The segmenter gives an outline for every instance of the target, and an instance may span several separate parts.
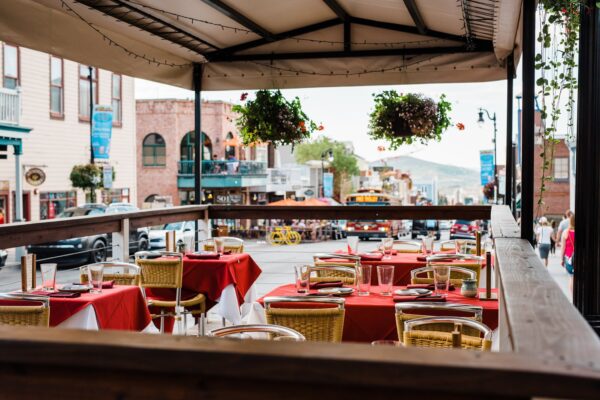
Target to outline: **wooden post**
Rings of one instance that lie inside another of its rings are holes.
[[[37,286],[36,273],[36,254],[28,254],[21,257],[21,291],[26,292],[33,289]]]
[[[165,246],[166,248],[165,250],[169,252],[174,252],[176,251],[175,236],[175,232],[173,231],[167,231],[166,234]]]
[[[118,260],[124,262],[129,262],[129,219],[125,218],[121,220],[121,226],[119,231],[112,234],[112,244],[113,248],[112,252],[114,260]]]
[[[477,256],[481,256],[482,252],[481,241],[481,231],[479,230],[477,231],[476,232],[476,254]]]
[[[492,266],[492,255],[490,251],[486,251],[485,259],[486,257],[485,273],[486,277],[485,282],[486,282],[485,287],[485,293],[481,293],[479,297],[481,301],[482,300],[497,300],[497,294],[491,292],[492,286],[491,280]]]
[[[452,332],[452,347],[454,348],[458,348],[458,349],[462,348],[462,324],[458,323],[454,323],[454,329]]]

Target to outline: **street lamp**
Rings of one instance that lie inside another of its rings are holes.
[[[334,159],[333,150],[330,148],[321,153],[321,197],[325,197],[324,192],[324,163],[326,157],[327,161],[331,164],[332,163]]]
[[[497,130],[497,122],[496,113],[494,112],[492,117],[486,109],[480,108],[478,113],[479,117],[477,123],[482,127],[485,122],[484,117],[484,113],[486,114],[487,118],[493,122],[494,132],[493,140],[494,148],[494,203],[497,203],[498,189],[498,182],[497,159],[497,148],[496,144]]]

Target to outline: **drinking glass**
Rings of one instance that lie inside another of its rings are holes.
[[[392,294],[393,279],[394,271],[394,265],[377,265],[377,271],[378,281],[380,289],[380,294],[383,296],[391,296]]]
[[[310,269],[309,271],[310,266],[306,265],[298,265],[294,267],[295,275],[295,279],[296,289],[298,293],[309,293],[309,275]]]
[[[391,259],[391,254],[394,242],[394,238],[383,238],[382,241],[382,247],[385,255],[382,259]]]
[[[447,265],[432,265],[435,294],[445,296],[447,295],[449,288],[450,280],[451,266]]]
[[[56,279],[57,263],[44,263],[40,265],[42,280],[42,290],[51,292],[55,290]]]
[[[91,287],[90,293],[98,294],[102,293],[103,273],[103,265],[89,265],[87,271],[88,269],[88,281]]]
[[[356,277],[358,292],[357,294],[360,296],[369,296],[370,292],[371,284],[371,269],[372,269],[371,265],[364,265],[362,264],[356,267],[357,277]]]
[[[431,254],[433,253],[433,248],[435,237],[431,236],[427,236],[422,238],[422,251],[424,255]]]
[[[465,240],[455,239],[455,244],[456,254],[468,254],[469,251],[467,247],[467,241]]]
[[[224,251],[224,243],[223,239],[216,238],[214,239],[215,247],[215,251],[220,254],[222,254]]]
[[[347,236],[347,240],[348,254],[358,254],[358,249],[359,237],[357,236]]]

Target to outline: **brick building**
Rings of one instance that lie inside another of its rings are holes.
[[[136,101],[137,143],[137,165],[138,205],[141,207],[158,196],[166,196],[171,198],[173,205],[193,204],[194,200],[194,102],[189,100],[165,99],[163,100],[140,100]],[[249,204],[255,193],[264,193],[267,179],[266,170],[268,151],[266,146],[257,146],[250,148],[242,147],[235,121],[236,116],[232,109],[232,104],[221,101],[203,101],[201,107],[201,129],[203,134],[202,171],[203,203]]]
[[[566,209],[570,209],[570,151],[564,139],[555,144],[554,155],[551,166],[547,172],[547,176],[551,176],[553,179],[547,182],[543,198],[544,203],[541,207],[539,215],[559,219]],[[534,169],[534,207],[537,207],[540,194],[543,158],[539,156],[543,151],[543,147],[540,135],[536,139]]]

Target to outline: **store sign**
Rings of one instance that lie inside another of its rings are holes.
[[[333,184],[334,178],[333,173],[324,173],[323,176],[323,193],[324,197],[329,198],[333,197]]]
[[[113,170],[112,166],[108,165],[104,165],[103,168],[103,187],[106,189],[111,189],[113,186]]]
[[[42,169],[34,167],[35,168],[30,168],[25,174],[25,178],[27,182],[28,183],[33,186],[38,186],[42,185],[45,181],[46,177],[45,173]]]
[[[494,181],[494,155],[493,151],[489,150],[481,150],[480,153],[480,159],[481,169],[480,173],[481,181],[481,185],[484,186],[488,183]]]
[[[304,191],[304,193],[305,195],[310,197],[314,195],[314,191],[312,189],[308,189]]]
[[[96,159],[103,159],[108,160],[109,158],[112,132],[113,112],[111,106],[95,105],[93,110],[92,125],[92,145],[94,157]]]
[[[242,204],[243,196],[240,194],[220,194],[215,196],[215,203],[218,204]]]

